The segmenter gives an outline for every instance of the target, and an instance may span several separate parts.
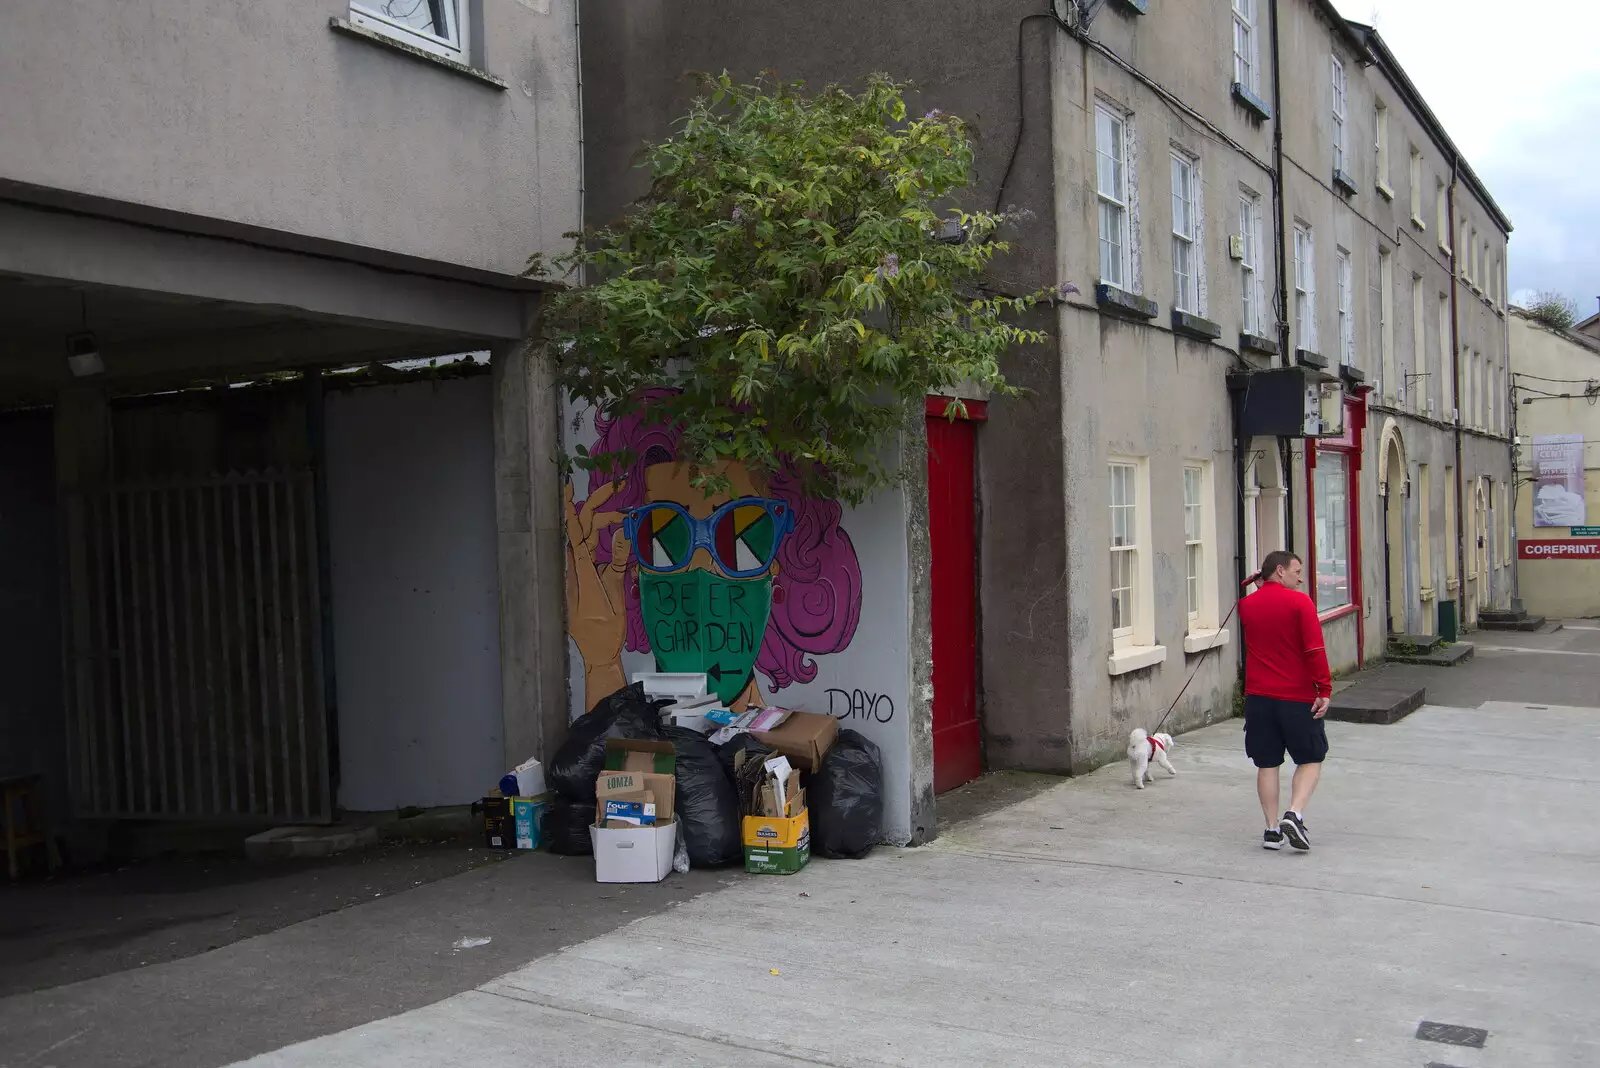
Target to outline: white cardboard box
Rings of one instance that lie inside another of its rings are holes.
[[[591,826],[590,831],[595,857],[596,881],[603,883],[650,883],[662,881],[672,869],[678,829],[677,820],[668,823],[651,826],[612,828]]]

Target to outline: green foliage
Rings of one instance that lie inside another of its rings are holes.
[[[1578,308],[1576,302],[1560,293],[1546,290],[1537,293],[1526,309],[1529,317],[1538,323],[1559,331],[1569,329],[1576,323],[1578,316]]]
[[[615,415],[648,388],[679,391],[658,403],[658,417],[681,427],[680,451],[702,489],[725,485],[718,464],[733,459],[768,473],[790,461],[814,493],[858,502],[899,473],[884,463],[888,445],[928,395],[966,382],[999,394],[1015,393],[1001,373],[1001,359],[1014,345],[1043,342],[1044,334],[1017,326],[1016,318],[1053,292],[1001,297],[984,291],[982,273],[1010,245],[995,237],[1006,217],[945,207],[970,181],[974,151],[962,120],[937,111],[908,119],[901,85],[879,74],[855,93],[833,86],[809,96],[798,83],[733,84],[726,74],[702,80],[705,95],[695,101],[675,136],[646,150],[651,191],[612,227],[578,236],[577,249],[554,264],[575,284],[548,302],[543,331],[558,383],[574,397]],[[592,454],[575,460],[580,467],[614,472],[628,457]]]

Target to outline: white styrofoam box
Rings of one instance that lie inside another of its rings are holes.
[[[596,881],[603,883],[658,883],[671,873],[679,823],[675,820],[668,823],[649,826],[614,828],[591,826],[590,830],[595,859]]]
[[[537,759],[527,761],[514,769],[518,784],[518,797],[536,797],[546,794],[548,790],[543,766]]]
[[[653,698],[671,698],[678,699],[703,697],[707,692],[707,677],[705,673],[638,672],[631,675],[630,682],[643,685],[646,695]]]

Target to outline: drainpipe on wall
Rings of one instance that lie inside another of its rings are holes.
[[[577,183],[577,227],[580,232],[586,228],[586,149],[584,123],[584,87],[582,73],[583,65],[581,51],[581,8],[584,0],[572,0],[574,13],[574,54],[576,58]],[[583,283],[582,268],[580,264],[578,282]]]
[[[1451,315],[1452,391],[1455,410],[1457,414],[1462,400],[1459,349],[1459,283],[1458,258],[1462,251],[1456,247],[1460,239],[1454,232],[1456,228],[1455,196],[1459,175],[1459,156],[1452,155],[1452,176],[1447,192],[1447,208],[1451,242],[1450,271],[1451,278],[1450,295]],[[1456,545],[1452,548],[1457,557],[1456,622],[1458,635],[1464,628],[1467,581],[1464,532],[1467,525],[1467,514],[1464,510],[1462,433],[1458,413],[1453,420],[1456,509]]]
[[[1276,308],[1280,357],[1286,367],[1291,364],[1286,238],[1286,208],[1283,181],[1284,150],[1283,143],[1283,95],[1281,89],[1281,55],[1278,0],[1270,0],[1271,34],[1271,66],[1273,109],[1273,136],[1271,180],[1276,211],[1277,238],[1274,244],[1277,293]],[[1280,467],[1283,472],[1284,512],[1284,548],[1294,552],[1294,498],[1292,477],[1289,473],[1292,466],[1292,453],[1287,439],[1279,438]]]

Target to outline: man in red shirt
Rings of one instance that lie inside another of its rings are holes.
[[[1311,848],[1302,816],[1318,782],[1328,747],[1323,718],[1331,702],[1331,680],[1320,622],[1313,600],[1300,590],[1303,580],[1302,561],[1288,550],[1268,553],[1260,571],[1261,589],[1241,601],[1238,609],[1246,648],[1245,701],[1244,705],[1246,753],[1257,767],[1258,794],[1267,825],[1263,838],[1264,849],[1281,849],[1285,838],[1298,850]],[[1290,808],[1275,820],[1280,794],[1280,770],[1286,751],[1295,764]]]

